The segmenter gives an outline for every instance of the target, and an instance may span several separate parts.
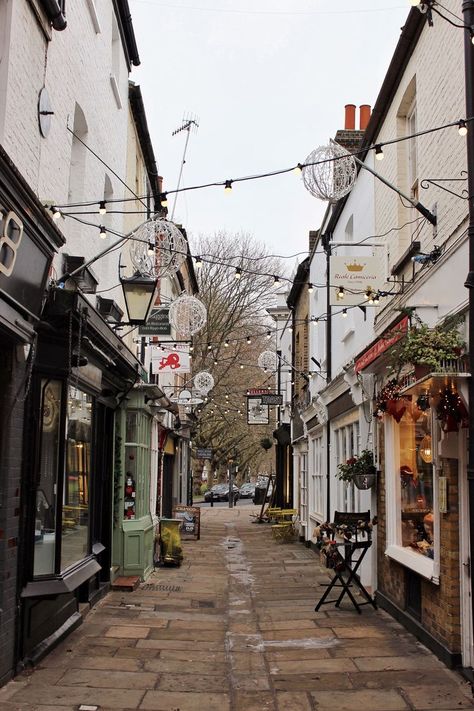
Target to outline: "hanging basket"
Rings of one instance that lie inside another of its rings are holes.
[[[353,475],[353,482],[356,487],[360,490],[366,490],[370,489],[375,485],[377,477],[377,471],[375,467],[368,467],[364,472],[358,473]]]

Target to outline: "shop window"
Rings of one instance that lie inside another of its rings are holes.
[[[435,583],[439,583],[439,525],[437,479],[435,475],[436,449],[439,427],[431,408],[413,413],[413,407],[407,407],[398,425],[392,417],[387,417],[384,422],[386,443],[385,457],[387,518],[387,543],[386,554],[403,565]]]
[[[34,563],[34,576],[55,574],[55,566],[57,490],[57,479],[60,445],[61,383],[58,381],[43,379],[41,383],[41,411],[40,454],[38,484],[36,492],[35,522]]]
[[[63,494],[62,521],[61,571],[83,559],[89,552],[89,517],[91,458],[91,447],[92,413],[93,401],[91,396],[77,388],[70,386],[68,390],[67,416],[66,423],[66,461]]]
[[[335,472],[339,464],[344,463],[359,452],[359,422],[357,420],[334,430],[335,454]],[[358,510],[360,497],[353,484],[337,480],[337,504],[336,509],[339,511],[354,511]]]
[[[149,418],[145,413],[133,410],[128,410],[126,417],[125,456],[126,467],[125,476],[124,507],[123,516],[125,520],[133,520],[144,516],[149,508],[149,480],[150,458],[149,450],[150,432]]]
[[[431,422],[431,409],[426,410],[414,421],[411,415],[405,414],[401,420],[398,430],[400,458],[400,497],[401,545],[429,558],[434,558],[433,465]]]
[[[312,483],[312,504],[310,514],[314,514],[319,522],[324,520],[325,503],[324,498],[325,493],[324,480],[325,475],[324,464],[325,459],[323,445],[323,436],[321,435],[310,440],[310,450],[312,457],[311,467]]]

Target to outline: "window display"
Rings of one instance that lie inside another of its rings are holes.
[[[44,379],[41,382],[41,405],[42,419],[41,430],[39,480],[36,492],[34,569],[34,576],[51,574],[55,573],[56,515],[56,485],[58,466],[61,402],[61,382]]]
[[[78,388],[70,386],[68,390],[68,399],[66,428],[66,463],[63,495],[62,526],[61,571],[88,555],[89,506],[89,494],[91,461],[92,397]]]
[[[401,501],[400,509],[402,546],[430,558],[434,558],[434,544],[433,483],[432,420],[431,407],[424,410],[408,408],[401,419],[398,432],[400,457],[400,466],[399,470]]]

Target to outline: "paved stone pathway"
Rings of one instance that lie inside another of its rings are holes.
[[[450,671],[387,614],[364,607],[361,617],[348,607],[338,610],[330,606],[315,614],[314,606],[322,591],[318,584],[328,579],[315,554],[300,544],[278,544],[272,541],[269,526],[250,523],[251,508],[202,508],[202,541],[184,542],[185,560],[180,568],[160,568],[133,593],[112,592],[86,616],[83,625],[42,661],[32,673],[21,675],[0,690],[0,711],[76,711],[81,704],[97,706],[103,711],[128,711],[134,709],[161,711],[363,711],[439,710],[450,711],[474,707],[470,685]]]

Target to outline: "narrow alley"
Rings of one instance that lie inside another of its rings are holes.
[[[365,607],[360,617],[347,602],[338,610],[330,604],[316,614],[313,609],[328,578],[314,552],[298,543],[279,544],[272,540],[270,526],[253,524],[251,514],[258,508],[203,508],[201,541],[184,541],[184,561],[180,568],[161,568],[131,593],[111,592],[85,616],[83,624],[33,669],[20,674],[0,691],[1,711],[71,711],[75,709],[181,711],[356,711],[364,709],[383,711],[474,708],[470,685],[455,672],[449,670],[386,613]]]

